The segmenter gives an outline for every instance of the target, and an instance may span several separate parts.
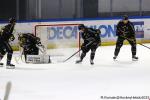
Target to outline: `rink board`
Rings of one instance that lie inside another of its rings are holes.
[[[17,49],[18,47],[18,33],[31,33],[35,34],[35,26],[38,25],[45,25],[64,24],[84,24],[88,27],[96,28],[101,30],[101,33],[102,45],[114,45],[116,40],[116,26],[120,19],[114,18],[116,19],[89,19],[69,20],[65,21],[65,20],[58,21],[46,20],[27,22],[18,22],[15,27],[14,34],[16,38],[14,42],[12,42],[14,49]],[[53,34],[49,34],[46,39],[47,39],[48,47],[49,48],[51,48],[55,46],[56,45],[50,44],[53,42],[60,44],[67,43],[68,41],[73,44],[68,45],[71,47],[73,47],[77,46],[78,30],[77,26],[71,27],[73,26],[55,26],[53,27],[47,28],[48,31],[51,30]],[[149,43],[150,41],[150,18],[131,18],[133,19],[129,19],[133,22],[135,28],[137,40],[139,42],[145,43]],[[7,23],[1,23],[0,25],[0,29],[1,28]],[[45,34],[47,33],[42,33]],[[69,30],[69,34],[68,32]]]

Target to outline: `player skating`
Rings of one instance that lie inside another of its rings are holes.
[[[116,35],[118,36],[117,43],[116,41],[116,46],[113,59],[115,60],[117,57],[120,51],[121,46],[122,47],[124,40],[127,40],[131,46],[132,58],[132,60],[138,60],[138,57],[136,57],[136,44],[135,31],[133,23],[128,20],[128,16],[126,15],[124,15],[123,18],[124,19],[120,21],[117,25]]]
[[[80,58],[80,60],[77,60],[76,63],[81,63],[83,59],[86,55],[86,53],[90,50],[91,50],[90,61],[90,62],[93,66],[94,62],[93,61],[94,59],[96,50],[100,44],[101,43],[100,34],[101,33],[99,29],[88,28],[86,27],[82,24],[78,26],[78,28],[82,37],[82,38],[84,41],[84,42],[81,47],[82,52]]]
[[[13,68],[11,69],[15,68],[15,65],[11,64],[12,57],[13,51],[12,47],[10,46],[9,42],[14,40],[15,38],[13,34],[12,35],[16,22],[17,21],[13,18],[10,18],[9,20],[9,24],[3,27],[0,33],[0,60],[2,60],[2,59],[7,52],[7,63],[6,64],[7,68]],[[3,65],[3,63],[0,63],[0,65]]]

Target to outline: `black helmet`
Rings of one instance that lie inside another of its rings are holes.
[[[126,15],[124,15],[123,18],[123,20],[128,20],[128,16]]]
[[[10,23],[16,22],[16,19],[14,18],[10,18],[9,20],[9,24]]]
[[[84,24],[80,24],[78,27],[79,30],[83,29],[84,28],[85,28]]]

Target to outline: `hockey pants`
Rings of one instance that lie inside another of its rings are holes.
[[[116,46],[114,54],[116,56],[118,56],[119,53],[122,46],[123,46],[123,43],[125,39],[126,38],[118,37],[116,44]],[[131,39],[127,39],[127,40],[131,46],[132,57],[133,56],[137,55],[136,54],[136,42],[135,38]]]

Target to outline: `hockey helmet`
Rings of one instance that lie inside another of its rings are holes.
[[[9,20],[9,24],[10,23],[16,22],[16,19],[14,18],[10,18]]]
[[[126,15],[124,15],[123,18],[123,20],[128,20],[128,16]]]
[[[78,27],[79,31],[80,30],[85,28],[84,24],[80,24]]]

